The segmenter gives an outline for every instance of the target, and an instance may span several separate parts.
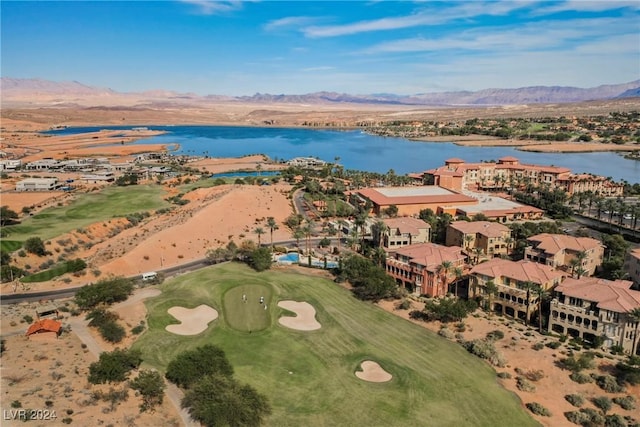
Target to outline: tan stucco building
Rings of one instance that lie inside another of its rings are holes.
[[[468,256],[472,256],[476,248],[482,251],[482,256],[491,257],[505,255],[509,254],[512,250],[513,246],[513,241],[511,238],[511,230],[506,226],[498,223],[487,221],[454,221],[447,227],[445,244],[448,246],[461,246]]]
[[[567,235],[553,234],[545,233],[533,236],[527,239],[528,246],[525,249],[525,259],[559,268],[572,274],[579,273],[575,270],[579,267],[582,268],[582,275],[591,276],[602,263],[604,254],[604,246],[599,240],[586,237],[575,237]]]

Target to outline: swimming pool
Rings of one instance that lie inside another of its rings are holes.
[[[304,260],[301,262],[299,253],[293,252],[287,254],[279,256],[276,261],[282,264],[286,264],[301,263],[303,265],[308,265],[308,258],[304,256]],[[312,257],[311,264],[312,266],[321,268],[325,268],[325,264],[324,260],[319,260]],[[326,261],[326,268],[330,269],[334,268],[338,268],[338,263],[334,261]]]

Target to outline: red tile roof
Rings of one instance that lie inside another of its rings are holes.
[[[477,202],[477,200],[462,194],[451,192],[451,194],[430,195],[408,196],[396,196],[392,197],[386,196],[372,188],[366,188],[355,191],[359,194],[369,199],[375,204],[379,206],[400,205],[427,204],[451,204],[465,202]]]
[[[59,333],[63,325],[59,322],[51,319],[44,319],[35,322],[29,327],[26,333],[27,336],[38,333],[45,332],[52,332]]]
[[[609,281],[609,280],[591,277],[584,277],[579,279],[569,278],[556,288],[556,291],[564,293],[564,295],[592,302],[596,302],[598,308],[604,309],[620,313],[627,313],[636,308],[640,308],[640,291],[631,290],[632,281],[622,280]]]
[[[549,254],[553,255],[563,250],[571,250],[576,252],[587,251],[596,248],[602,247],[603,245],[599,240],[586,237],[576,237],[567,235],[543,233],[528,238],[527,240],[529,244],[533,244],[538,243],[535,250],[541,250]]]
[[[510,231],[508,227],[499,223],[487,221],[474,221],[470,222],[466,221],[455,221],[450,224],[450,227],[465,234],[475,234],[479,233],[488,237],[502,237],[503,234]]]
[[[419,229],[430,229],[431,225],[420,219],[411,217],[398,217],[394,218],[384,219],[383,221],[387,227],[391,230],[397,230],[403,234],[407,233],[414,236],[419,235]]]
[[[410,258],[410,262],[424,266],[427,270],[435,272],[438,266],[444,261],[449,261],[453,263],[464,261],[465,257],[461,252],[462,248],[455,246],[448,247],[432,243],[421,243],[407,246],[390,251],[402,256]]]
[[[524,260],[516,262],[504,259],[495,258],[487,262],[479,264],[472,268],[471,274],[479,274],[494,278],[505,277],[522,282],[530,282],[540,285],[549,282],[566,275],[561,271],[556,270],[547,265]]]

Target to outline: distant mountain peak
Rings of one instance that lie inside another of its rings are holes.
[[[101,88],[89,86],[77,81],[56,82],[37,78],[24,79],[7,77],[1,77],[2,103],[11,102],[43,105],[49,102],[76,102],[85,99],[85,104],[100,105],[100,99],[126,97],[144,102],[159,102],[174,101],[178,102],[219,101],[230,101],[308,104],[338,104],[342,103],[410,105],[457,106],[465,105],[474,106],[549,103],[566,103],[640,96],[640,80],[622,84],[602,85],[592,88],[581,88],[565,86],[534,86],[511,89],[493,88],[476,91],[455,91],[435,93],[421,93],[413,95],[399,95],[388,93],[378,93],[366,95],[356,95],[327,91],[304,94],[271,94],[258,92],[251,96],[233,96],[211,95],[201,96],[191,93],[180,93],[164,89],[158,89],[137,93],[120,93],[108,88]]]

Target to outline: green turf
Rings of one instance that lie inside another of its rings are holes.
[[[19,241],[11,240],[7,240],[3,238],[0,242],[0,248],[2,251],[9,252],[13,252],[21,248],[23,242]]]
[[[21,281],[24,283],[30,283],[47,281],[64,274],[68,272],[68,267],[65,263],[61,263],[51,268],[34,274],[32,274],[22,278]]]
[[[272,292],[271,287],[262,285],[247,284],[234,287],[225,292],[223,299],[223,307],[226,323],[232,328],[240,331],[249,332],[259,331],[268,327],[271,323],[270,315],[272,310],[267,309],[273,304],[271,300]],[[264,303],[260,303],[260,297],[264,297]],[[243,300],[243,296],[246,296],[246,301]]]
[[[203,269],[171,280],[160,286],[163,294],[146,302],[149,312],[148,329],[133,346],[142,350],[145,363],[161,370],[180,352],[208,343],[219,345],[226,353],[240,381],[249,383],[269,398],[273,411],[266,424],[272,426],[515,426],[533,426],[537,424],[525,411],[517,397],[499,386],[492,368],[457,345],[407,321],[374,306],[357,300],[346,290],[331,281],[283,271],[255,272],[240,264],[224,264]],[[268,310],[271,314],[269,328],[250,334],[233,328],[228,324],[229,309],[242,301],[228,291],[249,284],[272,289]],[[207,303],[221,314],[202,334],[187,337],[169,333],[163,328],[176,321],[166,311],[173,306],[195,307]],[[279,325],[277,319],[288,312],[277,307],[279,300],[306,301],[315,307],[322,329],[309,332],[291,330]],[[388,383],[367,383],[354,376],[361,362],[368,359],[376,361],[394,376]]]
[[[165,193],[161,186],[154,185],[138,185],[125,187],[108,187],[98,193],[80,194],[74,202],[67,206],[54,207],[46,209],[40,213],[24,220],[21,224],[5,227],[5,231],[9,234],[10,239],[14,241],[23,241],[30,237],[38,236],[45,240],[53,238],[78,228],[84,227],[96,222],[137,212],[153,210],[168,206],[168,202],[162,200]]]

